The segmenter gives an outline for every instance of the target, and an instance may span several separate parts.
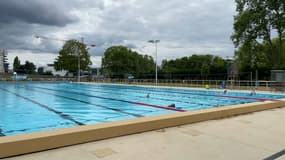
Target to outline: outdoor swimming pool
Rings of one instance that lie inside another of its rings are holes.
[[[274,101],[277,99],[285,98],[285,95],[271,94],[259,94],[252,96],[245,92],[229,92],[225,95],[222,90],[202,90],[150,87],[129,86],[117,85],[88,84],[66,83],[44,83],[0,83],[0,95],[1,99],[0,108],[0,136],[5,136],[35,132],[84,125],[88,125],[149,116],[151,116],[196,110],[247,103],[270,100]],[[166,107],[171,104],[175,104],[176,108]]]

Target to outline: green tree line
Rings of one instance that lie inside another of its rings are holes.
[[[163,60],[162,63],[162,71],[163,73],[184,74],[197,74],[206,75],[211,74],[226,73],[227,70],[226,61],[220,57],[208,54],[206,55],[193,55],[189,57],[185,57],[167,61],[168,60]]]
[[[126,47],[122,46],[114,46],[107,49],[102,60],[102,68],[105,73],[110,76],[128,74],[133,74],[138,76],[142,77],[141,74],[150,74],[154,75],[155,71],[155,63],[152,57],[147,55],[141,55],[136,52],[131,50]],[[159,66],[159,74],[196,74],[206,76],[210,74],[220,74],[224,75],[227,71],[227,64],[225,60],[220,57],[208,54],[206,55],[193,55],[189,57],[185,57],[172,60],[163,60],[160,68]]]

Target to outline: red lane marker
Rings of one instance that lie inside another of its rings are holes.
[[[169,107],[161,106],[157,105],[149,104],[138,102],[131,102],[134,104],[140,105],[153,107],[158,108],[169,110],[181,112],[185,112],[188,110],[183,110]]]
[[[267,101],[281,101],[279,100],[273,99],[259,98],[253,98],[247,97],[233,96],[218,95],[215,96],[220,97],[230,98],[243,99],[248,99],[252,100]]]

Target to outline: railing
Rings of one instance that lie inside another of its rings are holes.
[[[73,81],[73,82],[77,81],[77,77],[58,77],[47,75],[15,75],[7,74],[5,75],[0,75],[0,81],[6,81],[10,82],[21,81]],[[81,78],[85,81],[86,81],[90,80],[86,77]]]
[[[158,80],[158,85],[161,86],[165,86],[184,87],[205,88],[206,86],[210,88],[217,89],[223,88],[222,84],[224,83],[226,88],[228,89],[243,90],[249,90],[254,89],[258,90],[271,91],[285,91],[285,82],[265,81],[233,81],[227,80],[229,81],[219,80]],[[95,79],[91,82],[104,83],[112,83],[123,84],[144,85],[156,85],[154,79],[134,79],[130,80],[126,79]]]
[[[162,86],[186,87],[201,88],[205,88],[206,86],[213,89],[218,89],[223,88],[222,83],[227,89],[244,90],[249,90],[254,89],[268,91],[278,91],[285,92],[285,82],[267,81],[248,81],[242,80],[238,81],[228,80],[227,81],[223,80],[185,80],[163,79],[159,79],[157,85]],[[153,79],[118,79],[102,78],[98,78],[82,77],[80,82],[84,82],[107,83],[125,84],[140,85],[156,85],[155,80]],[[35,75],[29,76],[25,79],[15,79],[10,75],[0,75],[0,81],[9,81],[13,82],[20,81],[40,81],[53,82],[68,81],[77,82],[77,77],[72,78],[68,77],[59,77],[47,76]]]

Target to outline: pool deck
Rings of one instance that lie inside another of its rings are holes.
[[[127,136],[115,138],[89,143],[68,147],[16,157],[4,159],[6,160],[58,160],[62,159],[75,160],[116,160],[120,159],[129,160],[144,160],[148,159],[159,160],[171,160],[175,159],[184,160],[194,159],[205,160],[211,159],[212,160],[260,160],[271,156],[285,149],[285,107],[260,112],[228,118],[218,120],[214,120],[176,127]],[[275,160],[285,160],[285,153],[281,156]]]

